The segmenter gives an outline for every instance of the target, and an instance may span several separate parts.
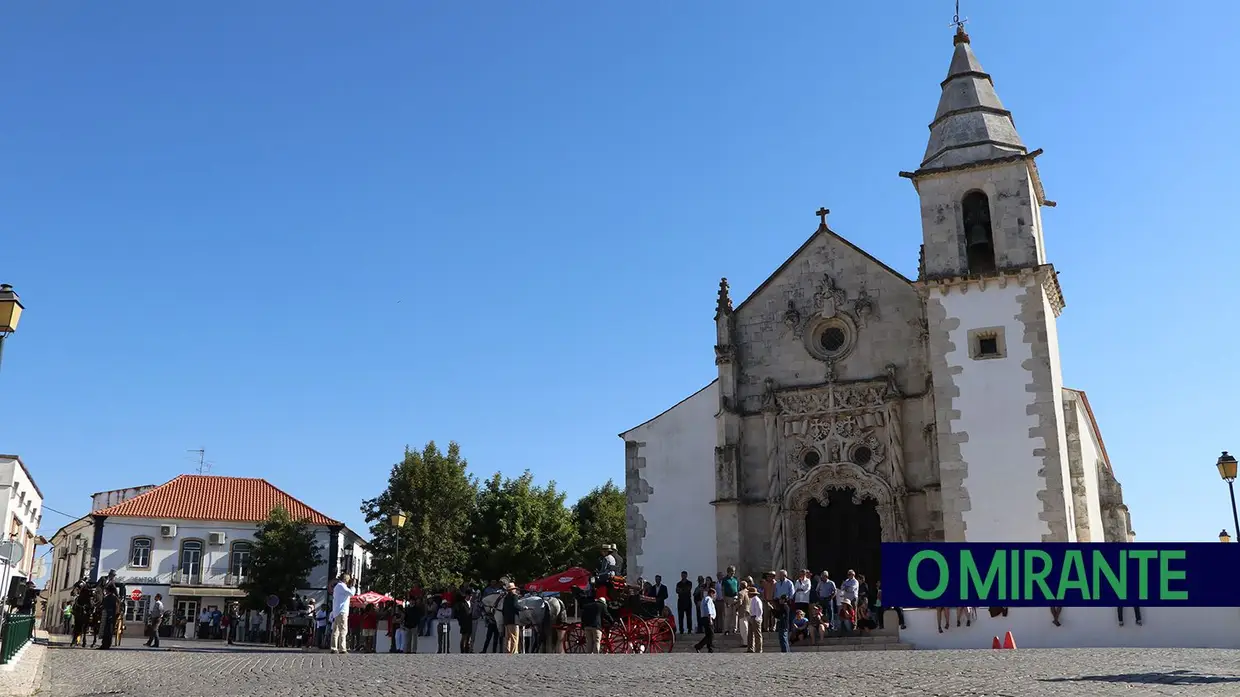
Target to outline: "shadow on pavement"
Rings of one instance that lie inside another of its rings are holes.
[[[1147,684],[1199,684],[1240,683],[1240,676],[1207,675],[1187,670],[1175,670],[1177,671],[1085,676],[1066,678],[1042,678],[1041,682],[1097,682]]]

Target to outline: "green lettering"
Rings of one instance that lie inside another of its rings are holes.
[[[1025,549],[1024,553],[1024,593],[1021,599],[1026,601],[1033,600],[1051,600],[1055,597],[1045,580],[1051,573],[1052,559],[1050,555],[1044,551],[1036,549]],[[1042,596],[1035,598],[1034,590],[1035,583],[1040,588]],[[1042,567],[1039,571],[1034,569],[1034,560],[1042,561]]]
[[[1019,550],[1013,550],[1009,557],[1010,563],[1010,589],[1008,599],[1016,600],[1020,598],[1020,565],[1021,555]]]
[[[1138,572],[1138,599],[1143,600],[1149,600],[1149,570],[1150,561],[1158,556],[1158,552],[1153,550],[1132,550],[1127,553],[1130,560],[1136,559],[1139,563]]]
[[[1096,598],[1101,598],[1101,576],[1105,576],[1118,600],[1122,601],[1127,600],[1127,551],[1120,551],[1119,573],[1118,577],[1101,550],[1095,550],[1092,555],[1093,581],[1093,593]]]
[[[1006,591],[1005,584],[1006,550],[998,550],[992,558],[983,582],[971,551],[966,549],[961,552],[961,600],[971,597],[969,591],[970,585],[977,590],[976,598],[982,601],[991,600],[990,594],[992,587],[998,579],[998,600],[1006,600]]]
[[[1088,601],[1092,599],[1085,569],[1082,552],[1078,550],[1068,550],[1063,561],[1058,587],[1057,600],[1064,600],[1067,590],[1072,589],[1079,591],[1082,600]]]
[[[910,589],[919,600],[937,600],[948,587],[950,578],[947,560],[942,555],[932,550],[923,550],[916,553],[911,560],[908,569],[908,584]],[[933,561],[938,567],[939,577],[938,585],[931,591],[926,591],[920,584],[918,580],[918,570],[920,563],[927,560]]]
[[[1173,580],[1181,581],[1186,580],[1186,572],[1182,570],[1170,570],[1170,560],[1183,560],[1187,556],[1185,550],[1163,550],[1159,552],[1160,570],[1160,600],[1174,600],[1181,601],[1189,599],[1187,591],[1180,590],[1172,591],[1168,584]]]

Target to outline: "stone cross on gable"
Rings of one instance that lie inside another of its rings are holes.
[[[826,207],[821,207],[814,213],[820,217],[820,225],[825,228],[827,225],[826,219],[828,214],[831,212]]]

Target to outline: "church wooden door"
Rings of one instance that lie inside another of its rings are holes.
[[[881,572],[880,544],[882,532],[876,502],[866,498],[859,504],[853,503],[854,489],[829,490],[826,506],[817,501],[811,502],[806,513],[806,555],[808,568],[816,577],[825,569],[837,583],[844,579],[849,568],[864,575],[872,588],[879,579]]]

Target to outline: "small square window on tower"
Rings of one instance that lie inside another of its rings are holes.
[[[990,327],[971,330],[969,334],[969,348],[971,358],[975,360],[996,359],[1006,357],[1006,347],[1003,327]]]

